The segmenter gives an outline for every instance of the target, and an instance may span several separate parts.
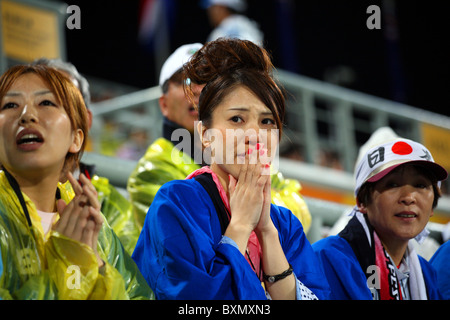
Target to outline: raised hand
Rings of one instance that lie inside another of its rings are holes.
[[[231,175],[229,177],[230,181],[229,186],[231,217],[230,223],[225,234],[234,240],[238,245],[241,252],[245,251],[250,234],[260,223],[261,217],[264,217],[263,225],[266,225],[268,219],[270,219],[270,178],[268,165],[262,164],[258,159],[263,153],[267,154],[267,150],[263,148],[262,143],[253,148],[249,147],[246,163],[241,165],[237,179]]]
[[[57,209],[61,219],[54,225],[53,230],[57,231],[65,236],[88,245],[94,250],[100,267],[104,264],[99,255],[97,249],[98,234],[103,223],[103,219],[100,213],[100,204],[97,197],[97,192],[89,179],[81,173],[80,178],[82,185],[69,172],[68,177],[76,195],[68,205],[62,200],[58,200]]]
[[[271,174],[267,173],[268,179],[267,179],[262,192],[263,194],[263,202],[262,206],[261,215],[258,224],[255,229],[256,234],[259,236],[263,233],[275,228],[273,224],[270,216],[271,198],[271,182],[270,175]],[[265,165],[265,170],[270,170],[270,168]]]

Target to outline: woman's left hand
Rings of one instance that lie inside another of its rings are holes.
[[[269,231],[273,231],[274,226],[272,220],[270,216],[271,200],[271,181],[270,176],[267,180],[265,185],[263,189],[263,194],[264,200],[261,213],[260,219],[258,224],[255,229],[256,235],[265,233]],[[270,175],[270,167],[266,166],[263,170],[263,174],[267,174]]]
[[[57,204],[61,218],[55,226],[56,231],[60,231],[63,235],[71,230],[73,234],[67,235],[73,238],[90,246],[96,255],[99,267],[103,266],[104,262],[100,257],[97,248],[98,236],[103,223],[103,219],[100,210],[100,205],[97,192],[91,181],[83,174],[80,175],[80,179],[81,185],[69,172],[68,178],[75,192],[75,197],[67,206],[63,200],[59,200]],[[78,214],[75,216],[71,213],[81,211],[85,212],[85,223],[81,220],[84,215]],[[73,207],[75,205],[76,205],[82,208],[66,210],[66,208]],[[71,226],[70,223],[76,223],[76,226]]]

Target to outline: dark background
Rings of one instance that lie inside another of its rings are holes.
[[[273,56],[274,65],[278,68],[287,70],[320,80],[330,81],[349,88],[450,116],[447,100],[450,50],[448,44],[449,32],[448,11],[444,1],[409,1],[323,0],[315,1],[249,0],[247,14],[258,23],[265,35],[265,46]],[[68,5],[77,4],[81,10],[81,30],[66,30],[68,60],[76,65],[80,73],[139,88],[145,88],[156,85],[159,73],[153,48],[138,40],[139,20],[141,5],[139,0],[104,1],[96,0],[69,0]],[[204,42],[211,29],[205,11],[199,5],[200,0],[170,0],[173,9],[170,18],[169,43],[171,52],[183,43]],[[370,30],[365,26],[370,14],[366,13],[367,6],[377,4],[382,9],[381,30]],[[395,4],[395,14],[389,17],[385,12],[389,3]],[[389,35],[397,35],[391,42]],[[397,31],[392,33],[392,25]]]

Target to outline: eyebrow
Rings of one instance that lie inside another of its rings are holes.
[[[242,107],[231,107],[231,108],[227,110],[232,111],[238,111],[249,112],[250,110],[250,108]],[[268,112],[263,112],[260,114],[265,115],[272,115],[272,112],[270,111],[266,111]]]
[[[23,94],[22,92],[16,92],[12,91],[14,92],[8,92],[4,95],[7,96],[15,97],[24,95]],[[49,90],[40,90],[42,91],[38,91],[34,92],[34,95],[44,95],[49,93],[53,93]]]
[[[243,107],[232,107],[227,110],[231,111],[249,111],[249,108]]]

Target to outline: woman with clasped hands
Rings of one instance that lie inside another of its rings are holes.
[[[65,75],[54,69],[46,66],[14,66],[5,72],[0,79],[0,181],[0,249],[1,253],[0,268],[0,299],[109,299],[152,298],[152,293],[133,261],[124,251],[121,243],[104,221],[95,189],[87,178],[81,174],[79,182],[69,173],[81,158],[87,136],[87,111],[78,88]]]
[[[203,45],[184,66],[186,89],[189,95],[189,83],[206,84],[200,95],[198,131],[202,139],[205,161],[210,164],[193,172],[184,180],[177,180],[164,184],[157,194],[147,215],[133,258],[159,299],[304,299],[327,298],[328,285],[303,230],[301,223],[288,209],[271,204],[270,181],[270,164],[278,144],[284,116],[285,100],[282,92],[271,76],[273,66],[266,51],[249,41],[233,39],[220,39]]]

